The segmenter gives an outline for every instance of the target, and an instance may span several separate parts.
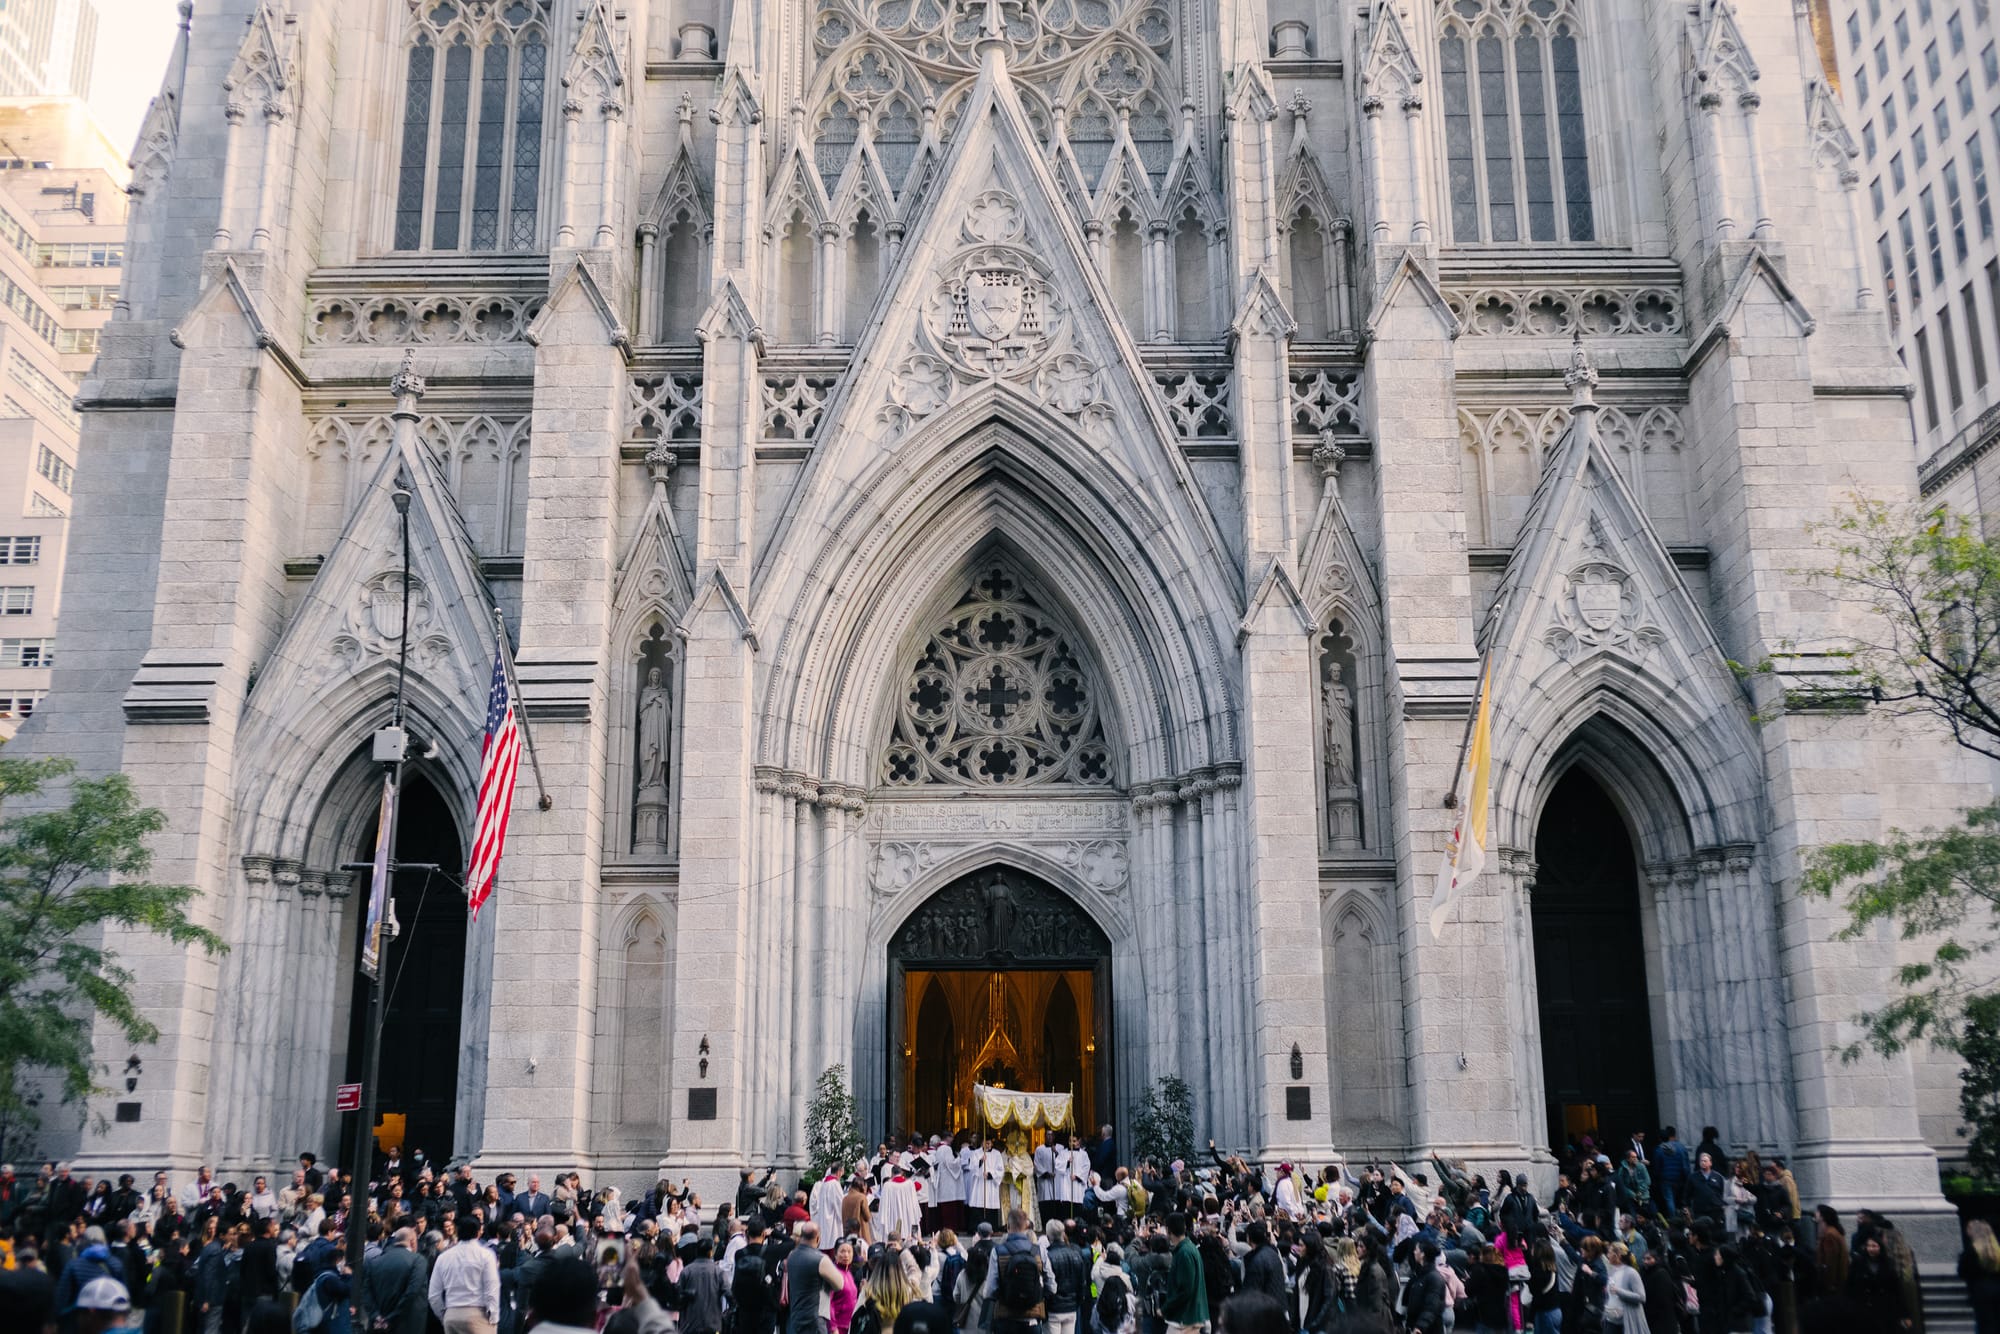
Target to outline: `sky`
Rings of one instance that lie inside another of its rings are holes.
[[[99,39],[90,103],[93,113],[112,143],[127,152],[132,147],[149,101],[158,90],[176,32],[177,0],[95,0],[99,15]]]

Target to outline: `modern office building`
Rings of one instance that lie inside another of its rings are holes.
[[[122,270],[126,166],[75,98],[0,100],[0,140],[24,156],[0,158],[0,737],[31,713],[48,688],[75,476],[79,418],[73,402],[79,382],[95,360],[98,333],[119,297]]]
[[[1984,462],[2000,432],[2000,234],[1996,235],[1994,189],[2000,178],[2000,38],[1988,0],[1835,0],[1832,29],[1843,101],[1858,154],[1850,160],[1869,264],[1888,315],[1893,342],[1913,381],[1911,410],[1924,490],[1968,509],[1991,510],[2000,503]]]
[[[0,97],[43,96],[90,96],[98,35],[98,14],[91,0],[0,0]]]

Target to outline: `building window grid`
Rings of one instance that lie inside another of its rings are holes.
[[[1961,263],[1968,258],[1968,243],[1963,200],[1957,164],[1952,159],[1944,162],[1943,177],[1946,189],[1947,213],[1952,234],[1954,257]]]
[[[1965,46],[1964,30],[1961,15],[1955,11],[1949,17],[1946,24],[1946,31],[1951,53],[1956,55],[1962,52]]]
[[[1870,81],[1868,67],[1865,62],[1859,62],[1855,69],[1855,88],[1858,103],[1865,105],[1869,98],[1869,89]]]
[[[18,536],[0,536],[0,565],[33,565],[39,563],[42,538],[38,535],[22,535]]]
[[[1926,331],[1920,328],[1914,334],[1914,349],[1918,360],[1919,384],[1928,429],[1934,431],[1939,427],[1940,419],[1929,353],[1929,341]]]
[[[37,453],[37,471],[67,495],[73,491],[75,477],[74,466],[45,444],[40,444]]]
[[[1901,153],[1896,153],[1891,156],[1889,163],[1892,191],[1899,195],[1907,188],[1907,179]]]
[[[60,329],[55,344],[57,352],[67,354],[93,354],[98,350],[100,332],[97,328]]]
[[[1950,137],[1950,116],[1947,102],[1942,99],[1935,106],[1933,112],[1933,123],[1940,141],[1943,146]]]
[[[31,256],[35,267],[68,268],[122,268],[123,244],[119,242],[95,242],[83,241],[35,243]]]
[[[59,309],[69,311],[91,311],[110,310],[115,306],[120,290],[117,285],[44,285],[41,293]]]
[[[1905,71],[1902,81],[1905,106],[1913,112],[1920,103],[1921,95],[1915,69]]]
[[[0,637],[0,668],[11,667],[46,667],[52,665],[54,658],[53,639],[48,637],[32,638]]]
[[[1976,102],[1976,97],[1970,73],[1961,73],[1956,83],[1960,116],[1972,115]]]
[[[30,493],[28,512],[33,517],[64,519],[68,517],[66,510],[37,490]]]
[[[1970,173],[1975,214],[1982,240],[1993,236],[1993,216],[1983,146],[1977,131],[1966,142],[1966,155]]]
[[[1973,283],[1966,283],[1961,290],[1961,304],[1966,325],[1967,347],[1974,391],[1984,389],[1988,378],[1984,338],[1975,287]]]
[[[1983,78],[1989,88],[2000,83],[2000,46],[1990,42],[1982,49],[1980,57]]]
[[[1951,309],[1946,305],[1938,309],[1936,323],[1940,338],[1940,355],[1943,362],[1948,396],[1951,409],[1955,412],[1962,408],[1964,401],[1962,380],[1957,355],[1957,348]]]
[[[1900,307],[1898,297],[1898,278],[1889,234],[1885,232],[1878,236],[1878,258],[1883,275],[1885,287],[1885,301],[1892,330],[1900,326]]]
[[[1919,206],[1922,213],[1925,245],[1929,256],[1932,281],[1937,284],[1944,283],[1944,266],[1942,236],[1932,187],[1927,186],[1919,193]]]
[[[33,615],[35,588],[31,585],[0,585],[0,616]]]
[[[1921,170],[1927,165],[1929,152],[1927,138],[1921,125],[1913,125],[1910,138],[1915,169]]]
[[[73,424],[79,419],[73,405],[74,392],[43,371],[19,351],[10,349],[8,360],[8,376],[47,406],[55,410]]]
[[[1892,136],[1897,133],[1899,125],[1898,111],[1895,98],[1892,94],[1883,100],[1880,105],[1884,130],[1884,134]]]
[[[1924,53],[1924,65],[1927,83],[1934,88],[1942,74],[1941,58],[1936,42],[1934,41],[1926,45]]]
[[[1910,42],[1910,27],[1907,14],[1898,14],[1892,25],[1892,32],[1896,42],[1897,52],[1900,54],[1908,50]]]
[[[0,718],[9,718],[23,720],[30,718],[47,692],[30,692],[11,696],[0,695]]]
[[[1903,263],[1908,282],[1910,299],[1914,303],[1922,297],[1921,273],[1910,211],[1905,210],[1898,218],[1898,225],[1903,254]]]

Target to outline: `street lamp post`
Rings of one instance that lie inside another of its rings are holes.
[[[399,863],[395,855],[401,785],[409,740],[404,717],[411,573],[409,515],[412,493],[400,484],[391,496],[399,518],[402,582],[395,694],[390,724],[373,734],[373,759],[383,767],[384,778],[374,861],[344,864],[342,870],[370,869],[373,876],[364,932],[363,960],[357,984],[368,989],[368,1011],[365,1025],[358,1125],[349,1164],[349,1205],[346,1244],[348,1262],[357,1283],[364,1264],[382,1033],[386,1000],[384,981],[387,944],[395,936],[391,888],[399,870],[437,870],[435,864]],[[424,392],[424,382],[414,371],[409,353],[390,385],[397,402],[394,416],[398,450],[417,422],[416,402]]]

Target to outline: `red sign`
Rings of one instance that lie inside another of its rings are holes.
[[[335,1106],[337,1112],[353,1112],[360,1110],[362,1085],[358,1083],[337,1085]]]

